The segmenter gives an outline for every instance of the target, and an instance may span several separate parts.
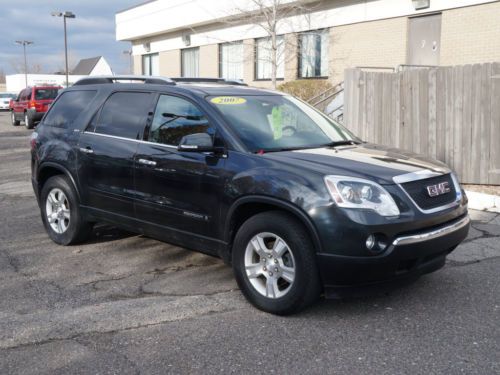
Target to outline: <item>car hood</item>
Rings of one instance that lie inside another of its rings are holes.
[[[413,153],[393,148],[372,144],[359,144],[361,145],[308,149],[267,153],[266,157],[282,163],[290,164],[300,168],[312,170],[326,175],[333,174],[365,178],[375,181],[380,184],[393,184],[393,176],[420,171],[425,169],[440,173],[450,173],[449,168],[444,164],[435,160]]]

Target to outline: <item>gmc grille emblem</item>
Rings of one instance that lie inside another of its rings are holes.
[[[445,194],[451,191],[450,187],[448,182],[443,182],[435,185],[431,185],[426,187],[428,195],[431,197],[434,197]]]

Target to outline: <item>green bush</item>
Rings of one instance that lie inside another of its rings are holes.
[[[303,80],[297,80],[284,83],[278,86],[277,89],[279,90],[297,97],[305,101],[307,101],[328,89],[332,88],[333,86],[330,82],[326,80],[305,79]]]

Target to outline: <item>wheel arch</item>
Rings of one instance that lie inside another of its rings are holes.
[[[45,182],[50,178],[57,175],[63,175],[69,178],[76,192],[79,201],[81,197],[80,192],[77,185],[75,180],[69,170],[62,166],[58,164],[50,162],[45,162],[39,166],[37,176],[38,196],[39,196]]]
[[[225,223],[224,232],[224,239],[228,244],[227,251],[222,258],[226,261],[229,261],[231,257],[232,245],[236,232],[245,221],[256,214],[267,211],[277,210],[286,212],[295,218],[304,225],[310,236],[314,246],[317,252],[321,252],[321,242],[317,230],[309,216],[300,208],[288,202],[276,198],[256,195],[241,197],[233,203],[228,211]]]

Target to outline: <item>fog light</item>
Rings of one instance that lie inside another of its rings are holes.
[[[379,254],[384,251],[387,247],[387,243],[388,243],[386,235],[382,233],[375,233],[368,236],[365,243],[368,250],[373,254]]]
[[[369,235],[366,240],[366,247],[370,250],[372,250],[374,247],[376,243],[376,240],[374,235]]]

